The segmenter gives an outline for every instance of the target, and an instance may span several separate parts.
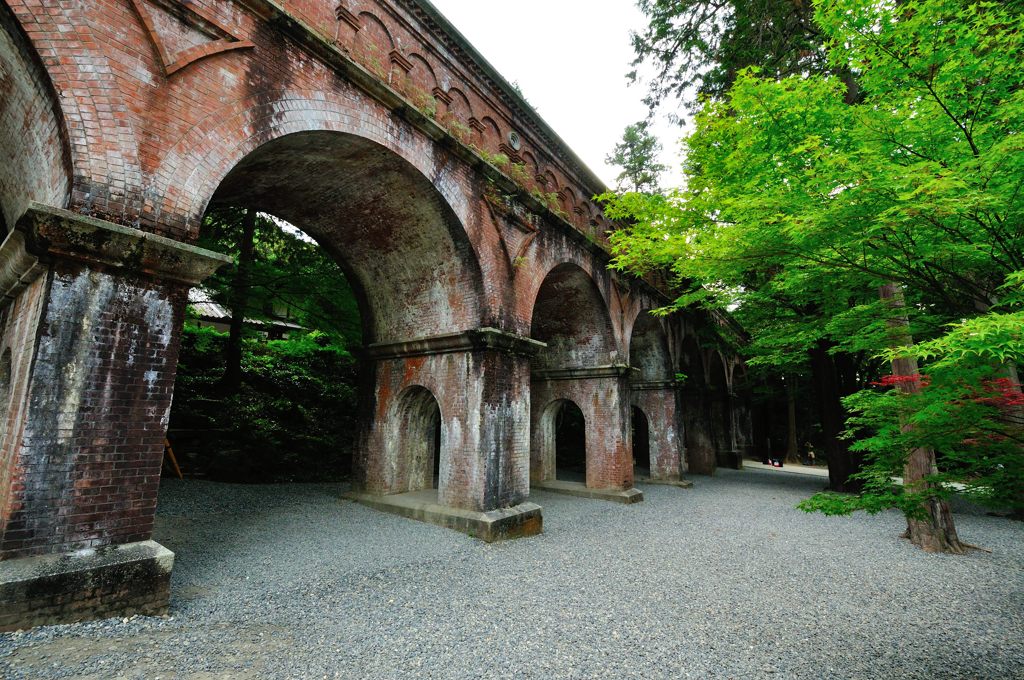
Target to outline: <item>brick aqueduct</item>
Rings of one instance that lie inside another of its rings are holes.
[[[667,301],[654,284],[611,273],[604,235],[611,226],[589,198],[605,188],[513,89],[427,1],[415,0],[6,0],[0,6],[0,209],[6,239],[0,247],[0,392],[8,414],[0,426],[0,630],[131,612],[158,613],[167,609],[172,554],[151,539],[186,293],[226,259],[192,246],[209,205],[228,204],[266,211],[303,228],[338,260],[358,293],[365,330],[367,373],[364,425],[354,466],[353,497],[371,506],[451,526],[489,540],[540,532],[540,508],[529,501],[531,485],[628,503],[643,498],[634,486],[630,409],[640,408],[649,423],[651,481],[672,482],[687,471],[711,473],[715,465],[735,465],[750,441],[750,411],[738,385],[743,367],[709,343],[723,324],[694,317],[656,318],[647,312]],[[555,413],[565,399],[577,404],[586,421],[586,484],[555,480]],[[433,427],[440,416],[440,467],[433,471]]]

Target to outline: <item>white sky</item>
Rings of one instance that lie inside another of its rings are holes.
[[[430,0],[508,81],[518,83],[529,102],[590,168],[612,188],[619,171],[605,164],[605,158],[622,136],[625,127],[644,118],[648,112],[642,101],[646,89],[640,84],[628,88],[626,78],[633,56],[629,33],[644,26],[644,17],[631,0],[520,0],[511,4],[478,0]],[[661,181],[666,187],[678,184],[680,158],[678,141],[683,133],[679,127],[658,119],[654,131],[664,147],[661,162],[671,168]]]

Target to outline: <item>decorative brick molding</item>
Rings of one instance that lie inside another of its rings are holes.
[[[256,45],[248,40],[240,40],[229,30],[223,26],[208,12],[198,5],[191,3],[175,3],[169,8],[156,8],[146,4],[143,0],[130,0],[132,4],[146,28],[148,36],[160,55],[166,76],[171,75],[200,59],[231,50],[252,48]],[[162,37],[151,14],[155,11],[165,11],[173,14],[185,25],[209,37],[210,42],[173,53],[168,47],[166,40]]]
[[[441,103],[447,106],[451,104],[453,100],[453,97],[440,87],[434,87],[431,93],[436,100]]]
[[[16,299],[21,292],[46,270],[45,265],[40,264],[38,257],[27,252],[24,232],[15,230],[10,233],[0,246],[0,293],[3,297],[2,305]]]
[[[362,28],[361,20],[346,7],[340,3],[336,8],[335,13],[338,20],[344,22],[357,32]]]

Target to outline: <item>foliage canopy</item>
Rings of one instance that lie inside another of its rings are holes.
[[[683,291],[676,305],[698,304],[733,311],[753,335],[753,361],[781,367],[800,361],[810,344],[824,337],[846,351],[866,351],[878,359],[912,353],[925,364],[918,395],[884,383],[847,401],[858,414],[849,424],[872,463],[864,473],[870,488],[859,500],[807,506],[830,511],[919,506],[920,497],[906,503],[892,495],[890,481],[912,448],[929,445],[939,451],[940,469],[925,494],[945,494],[951,489],[985,487],[992,503],[1020,507],[1020,488],[1021,450],[1019,407],[1010,396],[1000,402],[991,390],[1019,391],[1014,365],[1020,359],[1024,257],[1024,76],[1020,68],[1024,31],[1020,4],[968,0],[824,0],[815,4],[813,21],[825,47],[826,67],[780,77],[776,67],[742,69],[723,97],[702,99],[694,133],[686,139],[685,188],[660,197],[635,193],[607,197],[610,216],[634,222],[612,238],[618,267],[641,271],[663,266],[673,270]],[[913,333],[925,341],[909,350],[890,350],[893,309],[877,302],[876,288],[894,281],[905,289]],[[850,79],[831,74],[853,74],[859,91],[851,98]]]

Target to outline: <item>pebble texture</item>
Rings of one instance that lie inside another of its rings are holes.
[[[176,553],[170,617],[104,621],[0,635],[0,676],[7,678],[335,677],[350,678],[788,678],[1024,678],[1024,525],[966,511],[956,516],[963,539],[992,550],[959,557],[926,555],[898,537],[903,525],[897,514],[840,518],[804,515],[793,506],[821,486],[821,479],[756,471],[722,471],[716,478],[697,478],[693,490],[644,485],[647,502],[632,507],[537,492],[532,499],[544,506],[545,535],[491,546],[451,531],[379,513],[339,499],[343,486],[246,487],[163,480],[155,539]]]

